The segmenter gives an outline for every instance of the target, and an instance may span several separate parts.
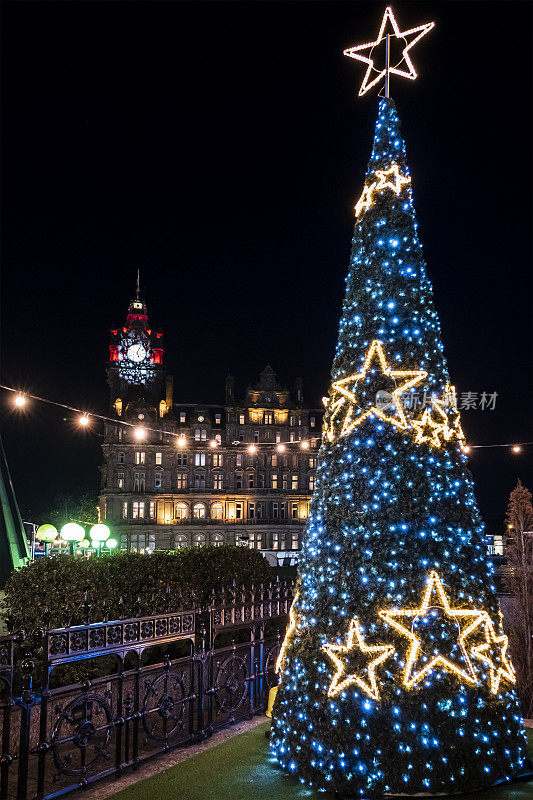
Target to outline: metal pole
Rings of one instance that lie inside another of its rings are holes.
[[[385,76],[385,97],[389,99],[389,84],[390,76],[389,78],[390,62],[390,34],[386,33],[386,53]]]

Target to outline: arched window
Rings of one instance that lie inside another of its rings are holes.
[[[176,534],[174,537],[174,549],[180,549],[188,547],[188,540],[187,535],[183,534]]]
[[[122,414],[123,405],[121,397],[117,397],[114,403],[114,407],[116,412],[118,416],[121,416]]]
[[[206,544],[206,535],[201,533],[198,533],[193,535],[193,546],[200,547],[205,546]]]
[[[188,514],[188,508],[187,504],[183,502],[179,502],[176,506],[175,515],[177,520],[182,520],[187,518]]]
[[[196,503],[193,507],[193,517],[196,519],[201,519],[205,518],[206,514],[206,509],[204,503]]]
[[[200,441],[201,432],[199,428],[196,428],[194,433],[194,437],[195,441]]]
[[[222,520],[223,518],[223,507],[222,503],[215,502],[211,506],[211,519]]]
[[[217,547],[221,547],[224,543],[224,536],[221,534],[214,534],[211,538],[211,542],[212,546]]]

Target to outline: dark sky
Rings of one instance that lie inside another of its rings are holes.
[[[139,265],[153,326],[165,330],[166,362],[175,376],[177,402],[223,402],[224,374],[234,372],[240,391],[269,362],[289,385],[301,374],[308,403],[317,405],[328,386],[353,229],[353,205],[360,193],[370,149],[377,108],[376,92],[356,98],[365,66],[342,56],[342,48],[373,39],[386,4],[357,2],[101,2],[3,2],[2,261],[3,269],[2,382],[91,410],[107,410],[106,364],[109,326],[123,322]],[[496,411],[467,411],[462,416],[467,438],[475,444],[532,440],[531,425],[531,4],[527,2],[402,2],[394,6],[401,29],[435,19],[437,27],[411,52],[421,77],[415,82],[393,79],[392,90],[403,125],[419,223],[451,373],[459,391],[498,392]],[[20,505],[36,518],[57,492],[98,486],[99,439],[96,433],[79,433],[62,413],[39,405],[16,417],[1,394],[3,436]],[[531,485],[531,453],[515,457],[506,449],[477,450],[470,460],[484,518],[501,518],[517,476]]]

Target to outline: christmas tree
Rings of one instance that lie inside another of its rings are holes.
[[[438,319],[417,230],[411,181],[394,101],[387,97],[380,99],[372,153],[356,212],[352,251],[318,463],[317,482],[304,539],[298,589],[278,664],[281,679],[274,709],[271,746],[278,763],[308,785],[366,798],[385,794],[452,793],[484,788],[511,776],[525,761],[525,739],[515,688],[515,674],[510,660],[480,516],[476,504],[453,387],[450,383]]]

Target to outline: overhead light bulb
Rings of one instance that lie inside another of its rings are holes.
[[[217,447],[218,442],[215,440],[211,440],[209,444],[210,447],[213,448]]]
[[[519,453],[521,452],[521,448],[519,445],[515,445],[512,447],[512,451],[515,453]]]
[[[146,438],[146,429],[141,426],[136,426],[134,430],[135,439],[142,440]]]
[[[284,452],[286,448],[284,444],[283,443],[279,443],[276,448],[278,452]]]
[[[302,449],[306,450],[307,449],[309,448],[309,442],[306,440],[302,440],[300,445]]]
[[[21,394],[17,394],[14,401],[16,406],[18,407],[22,407],[26,405],[27,401],[26,397],[25,396]]]
[[[248,452],[252,454],[254,454],[257,450],[256,446],[253,444],[251,444],[248,448]]]
[[[181,448],[185,447],[186,443],[186,440],[184,436],[180,436],[177,440],[177,445],[180,449]]]
[[[78,421],[80,425],[80,426],[85,427],[89,425],[90,419],[89,421],[89,417],[87,414],[83,414],[79,417]]]

